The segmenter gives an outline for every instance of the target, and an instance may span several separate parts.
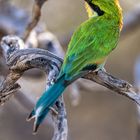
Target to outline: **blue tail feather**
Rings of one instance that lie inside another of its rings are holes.
[[[35,118],[35,111],[33,109],[32,111],[28,117],[27,120],[28,121],[33,120],[31,119]]]
[[[48,90],[43,93],[43,94],[37,102],[35,107],[31,113],[28,119],[29,120],[33,118],[35,118],[34,126],[34,130],[32,131],[37,132],[37,130],[39,126],[42,122],[49,111],[51,106],[53,106],[54,105],[56,101],[63,92],[67,86],[67,84],[65,82],[65,77],[63,76],[59,78],[54,85],[51,86]]]
[[[45,109],[47,110],[44,110],[43,114],[39,116],[36,116],[35,118],[33,130],[33,134],[36,134],[39,127],[42,122],[45,118],[48,112],[49,112],[49,108]]]

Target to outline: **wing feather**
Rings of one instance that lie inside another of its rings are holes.
[[[65,59],[63,64],[62,69],[66,74],[73,75],[77,73],[81,70],[88,65],[96,64],[99,60],[105,58],[112,50],[112,49],[116,47],[118,38],[119,32],[115,32],[117,31],[113,29],[112,28],[111,26],[109,30],[108,24],[101,24],[102,22],[99,18],[95,18],[88,20],[82,24],[81,25],[76,31],[73,36],[68,47],[68,51],[67,51]],[[101,23],[98,22],[100,21]],[[93,21],[94,19],[94,23]]]

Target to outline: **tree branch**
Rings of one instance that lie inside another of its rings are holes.
[[[111,75],[104,70],[100,70],[96,72],[91,72],[87,75],[84,78],[95,82],[111,90],[116,92],[117,93],[125,96],[134,101],[138,104],[140,105],[140,95],[137,88],[134,87],[126,81],[119,79]]]
[[[30,34],[30,33],[33,29],[34,28],[35,28],[40,19],[41,15],[41,9],[43,5],[47,0],[34,0],[34,3],[32,13],[32,18],[30,22],[28,24],[26,28],[25,32],[23,36],[23,40],[26,41]]]
[[[66,110],[63,97],[62,95],[58,100],[55,105],[56,105],[58,111],[58,115],[52,115],[53,117],[54,125],[55,131],[54,129],[54,134],[52,140],[67,140],[68,134],[68,130],[67,117]]]
[[[1,45],[4,51],[5,57],[6,55],[7,65],[8,65],[10,69],[10,73],[9,74],[3,82],[0,88],[0,104],[4,104],[20,87],[16,82],[22,75],[24,72],[30,69],[34,68],[38,68],[44,71],[48,74],[48,85],[51,85],[59,73],[63,60],[46,50],[34,48],[26,49],[22,49],[23,47],[21,41],[18,37],[8,36],[2,39]],[[54,110],[52,113],[53,118],[54,122],[54,135],[53,140],[59,140],[63,139],[66,140],[67,138],[68,128],[67,124],[66,111],[63,98],[62,96],[57,102],[55,106],[56,106],[56,110],[58,111],[58,115],[56,117],[56,113],[54,116]]]

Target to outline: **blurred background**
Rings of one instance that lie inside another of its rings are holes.
[[[91,85],[86,88],[86,86],[80,86],[80,92],[81,98],[80,103],[76,106],[71,106],[71,101],[68,94],[70,94],[70,89],[68,88],[65,95],[65,100],[67,111],[68,122],[69,128],[69,140],[134,140],[138,140],[137,136],[138,128],[138,117],[137,108],[135,103],[125,97],[119,95],[101,86],[96,86],[99,88],[95,88],[95,84],[91,82],[87,82]],[[138,78],[136,73],[134,73],[135,68],[137,59],[140,54],[140,0],[120,0],[123,9],[125,25],[128,25],[130,21],[135,21],[130,28],[125,27],[122,33],[119,44],[117,48],[109,57],[105,67],[108,72],[117,77],[125,80],[133,84],[135,83],[135,75]],[[84,8],[84,0],[59,0],[59,2],[54,0],[49,0],[43,7],[42,15],[41,20],[45,25],[47,29],[56,35],[61,44],[66,51],[67,45],[73,32],[79,24],[87,19],[87,15]],[[26,122],[26,118],[32,109],[32,107],[28,108],[24,107],[16,98],[12,98],[10,101],[0,108],[0,140],[25,140],[23,139],[32,140],[50,140],[53,134],[52,128],[48,123],[41,126],[37,135],[33,136],[32,133],[32,127],[33,123]],[[22,91],[34,96],[34,100],[42,93],[45,88],[45,75],[39,77],[33,77],[23,76],[19,81],[22,87]],[[27,11],[31,16],[31,8],[33,4],[33,0],[11,0],[12,3],[18,7]],[[137,19],[137,15],[139,15],[139,20]]]

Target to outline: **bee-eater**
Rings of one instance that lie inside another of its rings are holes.
[[[66,87],[79,78],[82,77],[91,71],[96,71],[103,68],[104,65],[108,55],[116,48],[122,27],[123,24],[122,19],[122,11],[119,2],[119,0],[85,0],[87,12],[88,12],[89,19],[80,25],[73,35],[69,44],[60,73],[55,83],[46,91],[44,93],[37,102],[36,105],[33,110],[29,116],[29,120],[33,118],[35,118],[34,126],[34,130],[32,131],[36,132],[39,126],[42,122],[52,106],[54,105],[56,101],[63,92],[64,91]]]

